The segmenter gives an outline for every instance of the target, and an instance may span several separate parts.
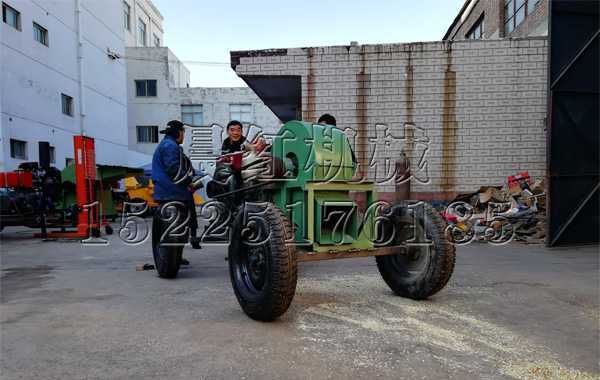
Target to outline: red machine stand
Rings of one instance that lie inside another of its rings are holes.
[[[94,183],[96,179],[96,169],[94,139],[86,136],[78,135],[74,138],[75,175],[77,207],[79,211],[77,215],[77,229],[73,231],[64,231],[48,232],[44,237],[42,233],[35,236],[51,238],[85,238],[93,236],[99,236],[101,224],[100,211],[100,206],[96,201],[94,189]]]

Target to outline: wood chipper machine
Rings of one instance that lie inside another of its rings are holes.
[[[335,127],[291,120],[282,126],[269,148],[259,154],[255,152],[233,153],[219,158],[212,182],[207,185],[207,193],[214,200],[204,205],[218,210],[204,234],[209,236],[226,226],[229,239],[228,261],[233,289],[244,312],[253,319],[267,321],[275,319],[287,310],[295,293],[298,262],[369,256],[375,256],[380,275],[396,295],[416,299],[424,299],[438,292],[446,285],[453,271],[455,259],[455,247],[445,239],[445,222],[431,206],[422,202],[403,202],[392,204],[378,200],[374,183],[355,179],[357,164],[349,142],[343,131]],[[158,273],[162,277],[175,277],[183,249],[152,239]],[[154,235],[163,230],[153,230]]]

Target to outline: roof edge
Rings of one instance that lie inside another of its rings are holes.
[[[451,32],[455,25],[457,25],[460,20],[460,19],[465,11],[472,0],[465,0],[465,1],[459,12],[447,30],[445,34],[442,38],[442,40],[448,40],[448,38]]]
[[[288,48],[275,48],[271,49],[256,50],[236,51],[230,51],[230,56],[231,66],[234,70],[240,63],[240,58],[245,57],[273,56],[285,56],[288,52]]]

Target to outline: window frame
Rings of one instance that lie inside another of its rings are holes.
[[[184,124],[196,127],[203,126],[204,124],[204,109],[203,104],[183,104],[179,107],[181,107],[181,120]],[[199,107],[200,110],[192,111],[185,112],[185,108],[190,108],[193,107]],[[184,115],[192,115],[192,123],[189,123],[185,121],[186,119]],[[197,115],[199,114],[201,119],[201,123],[194,123],[195,116]]]
[[[21,25],[21,12],[19,11],[15,8],[5,2],[2,2],[2,21],[11,27],[19,31],[22,31]],[[9,10],[15,13],[16,15],[16,26],[13,25],[7,22],[7,10]]]
[[[229,112],[230,120],[236,120],[240,122],[244,125],[247,125],[253,123],[254,115],[253,103],[230,103],[229,106]],[[245,106],[249,107],[249,112],[244,112],[241,110],[236,112],[232,111],[232,107],[236,107],[234,106],[241,107],[245,107]],[[248,113],[249,115],[249,121],[245,119],[244,121],[242,117],[236,117],[232,116],[236,113],[240,115]]]
[[[125,30],[132,32],[131,31],[131,6],[127,1],[123,0],[123,5],[124,5],[123,9],[124,21]]]
[[[484,39],[485,37],[484,27],[485,25],[485,15],[483,12],[482,14],[472,26],[465,36],[466,39]],[[475,31],[479,30],[479,37],[476,37]]]
[[[51,165],[56,163],[56,150],[54,146],[49,146],[49,155]]]
[[[74,117],[74,98],[71,96],[64,93],[61,93],[61,110],[63,115],[71,117]],[[66,103],[66,108],[65,106]]]
[[[26,160],[28,159],[27,142],[27,141],[20,140],[11,138],[9,143],[10,145],[10,154],[11,158],[15,159]],[[21,156],[17,156],[16,153],[15,145],[13,145],[17,143],[22,144],[23,148],[23,155]]]
[[[154,47],[160,47],[162,42],[160,38],[155,34],[153,32],[153,41]]]
[[[136,142],[139,144],[157,144],[159,141],[159,129],[157,125],[136,125]],[[144,128],[149,130],[148,137],[149,135],[149,141],[141,141],[139,136],[143,135],[139,132]]]
[[[155,79],[136,79],[135,81],[134,79],[136,97],[157,97],[158,95],[158,81]],[[145,94],[141,95],[138,93],[138,83],[142,83],[140,82],[144,82],[144,93]],[[154,95],[149,95],[149,88],[148,83],[150,82],[154,82]]]
[[[541,0],[504,0],[503,12],[504,18],[504,34],[507,35],[515,31],[520,25],[526,21],[529,16],[534,12]],[[523,14],[523,19],[517,23],[517,14],[522,10]],[[517,8],[518,2],[522,1],[522,5]],[[511,12],[507,12],[510,7]],[[510,17],[506,17],[510,14]],[[509,23],[510,25],[510,31],[509,28]]]
[[[527,0],[527,7],[526,17],[533,13],[537,8],[537,7],[541,0]],[[530,8],[530,4],[528,3],[532,3],[532,5]]]
[[[138,18],[138,26],[137,30],[138,34],[138,41],[137,41],[141,46],[142,47],[147,47],[147,24],[140,18]],[[141,26],[143,26],[143,33],[141,33]]]
[[[49,36],[48,29],[45,28],[38,23],[34,21],[33,22],[33,32],[34,40],[42,44],[47,47],[49,47]],[[43,41],[38,40],[36,37],[36,29],[40,31]]]

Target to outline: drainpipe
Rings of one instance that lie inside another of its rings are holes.
[[[79,120],[80,126],[80,134],[85,136],[85,121],[86,111],[84,95],[84,81],[83,58],[83,44],[81,6],[81,0],[75,0],[75,16],[76,24],[77,46],[78,75],[79,91],[79,104],[80,116]]]

